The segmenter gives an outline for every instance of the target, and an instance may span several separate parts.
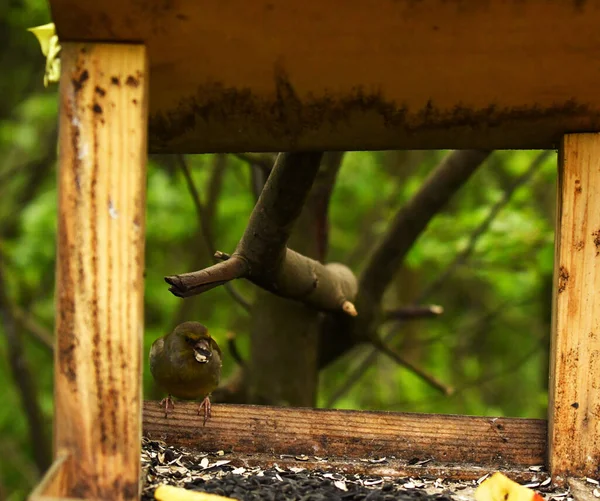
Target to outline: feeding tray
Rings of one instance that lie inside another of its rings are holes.
[[[172,420],[159,417],[155,401],[145,404],[145,432],[174,446],[186,443],[198,451],[230,450],[268,462],[281,453],[329,456],[343,468],[374,456],[396,456],[389,468],[411,476],[411,457],[434,460],[420,467],[459,477],[499,468],[526,474],[530,465],[544,463],[558,484],[570,476],[597,476],[600,462],[600,371],[598,231],[600,215],[596,194],[600,191],[600,3],[562,0],[378,0],[374,1],[240,0],[148,0],[49,0],[62,48],[61,59],[55,373],[55,462],[31,499],[138,499],[142,425],[142,370],[146,163],[148,152],[183,153],[274,151],[473,148],[560,148],[555,273],[548,421],[474,417],[328,411],[214,405],[214,417],[204,429],[188,405],[178,404]]]

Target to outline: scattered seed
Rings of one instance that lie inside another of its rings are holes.
[[[348,491],[347,487],[345,482],[343,481],[337,480],[339,481],[334,481],[334,486],[343,491]]]

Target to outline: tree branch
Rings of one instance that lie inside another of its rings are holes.
[[[403,357],[395,350],[390,346],[386,344],[378,337],[372,344],[375,349],[388,356],[399,365],[403,366],[411,372],[416,375],[433,388],[448,396],[453,394],[455,390],[451,387],[438,380],[435,376],[429,374],[423,369]]]
[[[525,172],[508,185],[502,197],[493,205],[485,219],[480,224],[471,234],[468,242],[462,251],[458,253],[442,274],[423,291],[422,295],[427,296],[439,288],[442,283],[462,265],[473,252],[480,238],[484,235],[503,208],[508,204],[516,190],[528,182],[551,154],[551,151],[542,151],[532,162]]]
[[[199,193],[196,187],[184,156],[178,155],[179,164],[187,183],[190,194],[194,203],[199,221],[199,226],[208,249],[209,254],[216,260],[218,258],[215,257],[216,249],[213,242],[212,233],[212,220],[215,202],[213,199],[212,204],[207,204],[207,210],[203,209]],[[249,302],[229,283],[224,283],[225,288],[232,298],[248,312],[251,308]]]
[[[12,314],[15,320],[21,327],[29,332],[46,348],[51,352],[53,351],[54,342],[52,333],[45,327],[38,322],[15,304],[10,305]]]
[[[272,170],[277,157],[278,156],[268,153],[236,153],[235,156],[240,159],[252,165],[259,167],[268,175]]]
[[[327,343],[323,342],[320,354],[320,367],[326,366],[360,342],[369,342],[376,337],[382,298],[385,291],[403,262],[405,256],[432,219],[467,181],[474,172],[489,156],[490,151],[468,150],[459,150],[448,154],[430,174],[414,197],[397,212],[386,233],[375,248],[360,277],[357,301],[357,309],[360,314],[353,326],[341,325],[331,327]],[[368,358],[369,362],[374,361],[376,352],[372,350]],[[367,367],[365,362],[361,367]]]
[[[258,200],[266,182],[268,175],[265,171],[252,163],[251,168],[251,188],[254,198],[255,202]]]
[[[409,320],[423,318],[435,317],[441,315],[444,310],[442,306],[436,305],[426,305],[422,306],[418,305],[410,305],[406,306],[392,310],[384,311],[382,321],[385,322],[401,320]]]
[[[457,268],[461,264],[465,262],[474,250],[478,241],[485,233],[493,221],[501,211],[509,202],[517,189],[529,181],[551,152],[544,151],[534,159],[529,168],[510,185],[504,195],[490,210],[487,216],[477,228],[472,232],[467,245],[454,259],[440,276],[419,295],[415,302],[419,303],[425,301],[429,295],[438,290],[441,286]],[[362,376],[369,366],[377,360],[377,350],[372,349],[364,360],[356,367],[343,384],[328,401],[327,405],[331,406],[348,391]],[[390,343],[398,332],[392,331],[384,337],[384,343]]]
[[[45,431],[46,427],[34,384],[34,380],[26,360],[22,339],[17,331],[16,323],[10,308],[10,301],[4,277],[4,271],[0,266],[0,318],[3,324],[3,330],[6,337],[8,352],[8,361],[16,384],[19,389],[22,404],[29,426],[29,433],[36,464],[40,472],[44,472],[49,466],[52,458],[49,438]]]
[[[240,367],[245,368],[246,364],[238,350],[236,340],[236,335],[232,332],[227,332],[227,342],[228,348],[232,358]]]
[[[357,284],[353,273],[344,265],[333,263],[324,265],[286,247],[294,224],[298,218],[319,169],[322,153],[285,153],[278,156],[275,166],[250,217],[247,227],[234,253],[227,260],[200,271],[165,277],[165,281],[171,286],[169,290],[175,295],[185,297],[201,293],[236,278],[246,278],[255,284],[279,296],[300,301],[321,310],[343,311],[352,312],[347,303],[353,301],[356,294]]]
[[[433,218],[468,180],[475,171],[490,155],[491,151],[469,150],[457,150],[447,155],[428,177],[418,192],[396,215],[387,232],[376,247],[360,277],[359,284],[360,297],[368,296],[368,303],[379,305],[384,292],[402,263],[408,252]]]

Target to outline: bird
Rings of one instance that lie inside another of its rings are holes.
[[[159,403],[165,408],[165,418],[167,418],[170,409],[174,409],[173,397],[184,400],[192,400],[203,399],[198,409],[198,415],[204,409],[204,427],[211,416],[210,394],[219,385],[222,365],[222,353],[217,343],[210,335],[207,328],[199,322],[189,321],[177,325],[173,331],[159,338],[153,342],[149,355],[150,369],[153,377],[157,384],[167,392],[168,396]]]

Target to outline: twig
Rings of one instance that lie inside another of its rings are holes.
[[[268,175],[265,171],[256,165],[251,163],[251,174],[250,178],[251,182],[251,187],[255,202],[258,200],[266,182]]]
[[[183,297],[199,294],[236,278],[245,278],[264,289],[282,297],[296,300],[323,311],[344,311],[352,314],[346,302],[353,302],[357,289],[356,278],[349,268],[337,263],[323,264],[289,249],[287,245],[292,229],[301,212],[313,182],[319,170],[322,153],[287,153],[279,155],[275,166],[255,207],[242,237],[230,258],[205,269],[194,272],[164,277],[165,281],[171,286],[169,290],[176,296]]]
[[[544,151],[534,159],[532,163],[525,173],[518,178],[514,182],[505,194],[490,210],[487,217],[484,220],[473,232],[466,247],[460,252],[441,275],[442,279],[437,279],[419,295],[415,303],[420,303],[426,300],[428,296],[435,292],[450,275],[454,272],[456,268],[468,258],[474,249],[478,241],[500,212],[508,203],[517,189],[531,179],[536,170],[539,168],[547,156],[552,153],[548,151]],[[347,393],[352,387],[362,376],[368,367],[377,360],[378,353],[376,349],[372,349],[365,358],[348,376],[340,388],[332,395],[327,403],[329,407],[333,406],[337,400]],[[383,343],[390,343],[398,332],[396,331],[390,331],[384,338]]]
[[[403,357],[391,347],[383,342],[379,339],[376,339],[372,344],[375,349],[388,356],[398,364],[404,367],[419,377],[429,385],[447,396],[454,394],[454,389],[440,381],[434,376],[429,374],[423,369]]]
[[[37,466],[30,458],[23,449],[22,445],[16,441],[13,437],[8,434],[4,434],[3,436],[0,436],[0,450],[2,450],[3,457],[10,458],[13,469],[32,489],[40,479],[41,475],[45,472],[38,470]]]
[[[240,159],[252,165],[259,167],[268,175],[271,171],[274,165],[276,159],[276,155],[271,154],[267,153],[236,153],[235,156]]]
[[[212,392],[212,398],[215,402],[226,403],[247,403],[248,401],[247,395],[248,395],[246,383],[248,379],[246,369],[238,366],[228,378]]]
[[[216,250],[212,239],[211,222],[207,213],[203,209],[199,193],[196,187],[184,156],[180,154],[178,157],[180,167],[184,175],[191,196],[194,203],[199,221],[199,226],[202,233],[210,255],[214,257],[215,261],[217,260],[215,256]],[[224,285],[226,290],[234,300],[248,312],[252,309],[249,303],[231,284],[226,282]]]
[[[384,312],[382,321],[384,322],[402,320],[410,320],[414,319],[435,317],[441,315],[444,310],[442,306],[436,305],[426,305],[422,306],[418,305],[405,306]]]
[[[10,305],[14,318],[19,325],[34,336],[46,348],[50,351],[53,351],[53,345],[54,345],[52,332],[39,323],[16,304]]]
[[[552,152],[548,150],[542,152],[533,160],[528,169],[511,184],[508,186],[501,199],[494,204],[483,221],[471,234],[468,242],[464,249],[456,255],[452,262],[448,265],[443,273],[433,282],[428,287],[422,294],[427,296],[439,288],[442,283],[461,266],[474,250],[480,238],[484,235],[500,212],[508,203],[517,189],[527,183],[533,176]]]
[[[381,241],[377,244],[360,277],[359,297],[368,295],[367,300],[376,305],[380,304],[382,296],[401,265],[406,255],[430,222],[469,179],[477,169],[490,155],[490,151],[470,150],[458,150],[447,155],[428,177],[414,197],[398,211]]]
[[[538,346],[533,348],[515,362],[492,373],[475,379],[456,389],[451,396],[454,397],[460,395],[466,390],[480,386],[512,373],[518,370],[539,351],[540,347]],[[391,405],[396,408],[401,407],[411,404],[413,405],[418,404],[422,405],[435,403],[440,399],[436,398],[427,398],[416,402],[408,400],[398,401]]]
[[[8,360],[14,380],[19,389],[22,404],[29,426],[29,433],[36,464],[40,472],[44,472],[49,467],[51,460],[51,450],[49,436],[45,433],[46,427],[31,372],[27,362],[21,336],[17,331],[16,323],[10,308],[10,302],[4,276],[4,271],[0,266],[0,318],[2,322],[8,350]]]
[[[348,326],[334,325],[327,337],[329,341],[320,352],[320,367],[326,366],[360,342],[369,342],[376,334],[381,306],[384,293],[400,268],[405,257],[430,222],[469,179],[475,171],[488,157],[491,152],[476,150],[459,150],[446,155],[429,175],[415,195],[397,212],[384,235],[376,245],[360,275],[358,295],[356,302],[360,315],[351,328],[351,335],[348,335]]]
[[[245,362],[241,356],[237,347],[236,339],[236,335],[232,332],[227,332],[227,340],[228,348],[232,358],[240,367],[245,368],[246,366]]]

